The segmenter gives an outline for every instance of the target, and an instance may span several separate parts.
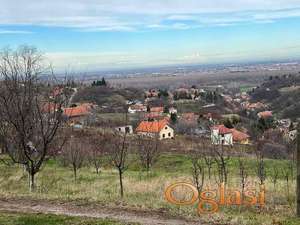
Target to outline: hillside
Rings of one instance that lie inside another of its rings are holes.
[[[270,105],[270,109],[276,113],[278,117],[283,118],[290,118],[295,119],[300,117],[300,75],[285,75],[280,77],[279,76],[271,77],[267,80],[260,86],[250,92],[251,97],[253,102],[261,101],[266,103]]]
[[[91,102],[96,104],[100,106],[104,106],[107,110],[108,111],[110,111],[110,109],[114,111],[119,110],[121,110],[125,105],[126,100],[138,99],[142,99],[143,95],[142,91],[133,88],[119,89],[109,87],[99,86],[93,86],[89,87],[83,88],[77,91],[79,92],[74,96],[73,103],[80,102]]]

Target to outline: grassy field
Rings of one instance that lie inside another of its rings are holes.
[[[37,189],[35,193],[29,193],[27,185],[27,175],[19,165],[10,166],[0,165],[0,197],[13,197],[67,201],[79,201],[87,204],[94,203],[99,203],[114,207],[119,207],[148,210],[163,210],[172,215],[179,215],[190,218],[197,216],[196,209],[196,205],[192,206],[177,206],[169,204],[164,198],[164,191],[167,186],[178,181],[183,181],[192,182],[191,169],[191,163],[188,156],[184,155],[168,154],[164,154],[159,159],[149,174],[141,170],[137,158],[131,156],[128,170],[124,173],[125,196],[122,200],[119,196],[118,175],[108,164],[104,164],[100,174],[95,173],[94,168],[87,166],[83,168],[79,171],[78,179],[75,184],[71,168],[62,167],[58,160],[49,160],[42,170],[37,176]],[[201,216],[201,220],[212,222],[219,222],[242,225],[247,224],[299,224],[300,220],[293,219],[294,212],[295,186],[295,181],[290,182],[290,186],[289,197],[287,194],[286,183],[282,174],[279,174],[279,178],[275,190],[269,176],[266,183],[266,207],[261,211],[254,207],[224,207],[216,214],[209,216]],[[238,163],[237,159],[234,158],[229,161],[229,188],[239,188]],[[258,188],[258,182],[255,173],[256,160],[252,159],[247,159],[247,167],[249,174],[248,180],[251,187]],[[267,174],[270,174],[274,167],[280,168],[284,168],[288,166],[289,162],[285,161],[267,160],[266,164],[267,168]],[[211,188],[216,188],[215,179],[215,175],[209,182],[206,178],[206,185],[210,185]]]
[[[94,219],[75,217],[62,216],[46,214],[34,214],[12,213],[8,213],[0,212],[0,225],[125,225],[125,223],[121,223],[119,222],[106,219],[102,220],[103,219]]]

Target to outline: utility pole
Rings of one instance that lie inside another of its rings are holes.
[[[297,213],[297,217],[300,217],[300,123],[299,121],[297,128],[297,179],[296,193]]]

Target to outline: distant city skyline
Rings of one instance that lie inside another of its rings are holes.
[[[23,44],[33,45],[44,53],[48,61],[52,63],[57,71],[71,70],[76,71],[89,71],[170,65],[235,63],[244,62],[300,59],[300,0],[257,0],[237,1],[221,0],[209,1],[187,0],[154,0],[150,1],[136,0],[66,0],[62,1],[28,0],[0,0],[0,47],[9,46],[13,48]]]

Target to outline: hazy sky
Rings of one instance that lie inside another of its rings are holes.
[[[112,68],[120,68],[192,63],[213,63],[295,59],[300,59],[300,0],[190,0],[46,0],[0,0],[0,47],[8,46],[15,47],[21,44],[27,44],[34,45],[44,52],[57,69],[84,70],[82,71]]]

